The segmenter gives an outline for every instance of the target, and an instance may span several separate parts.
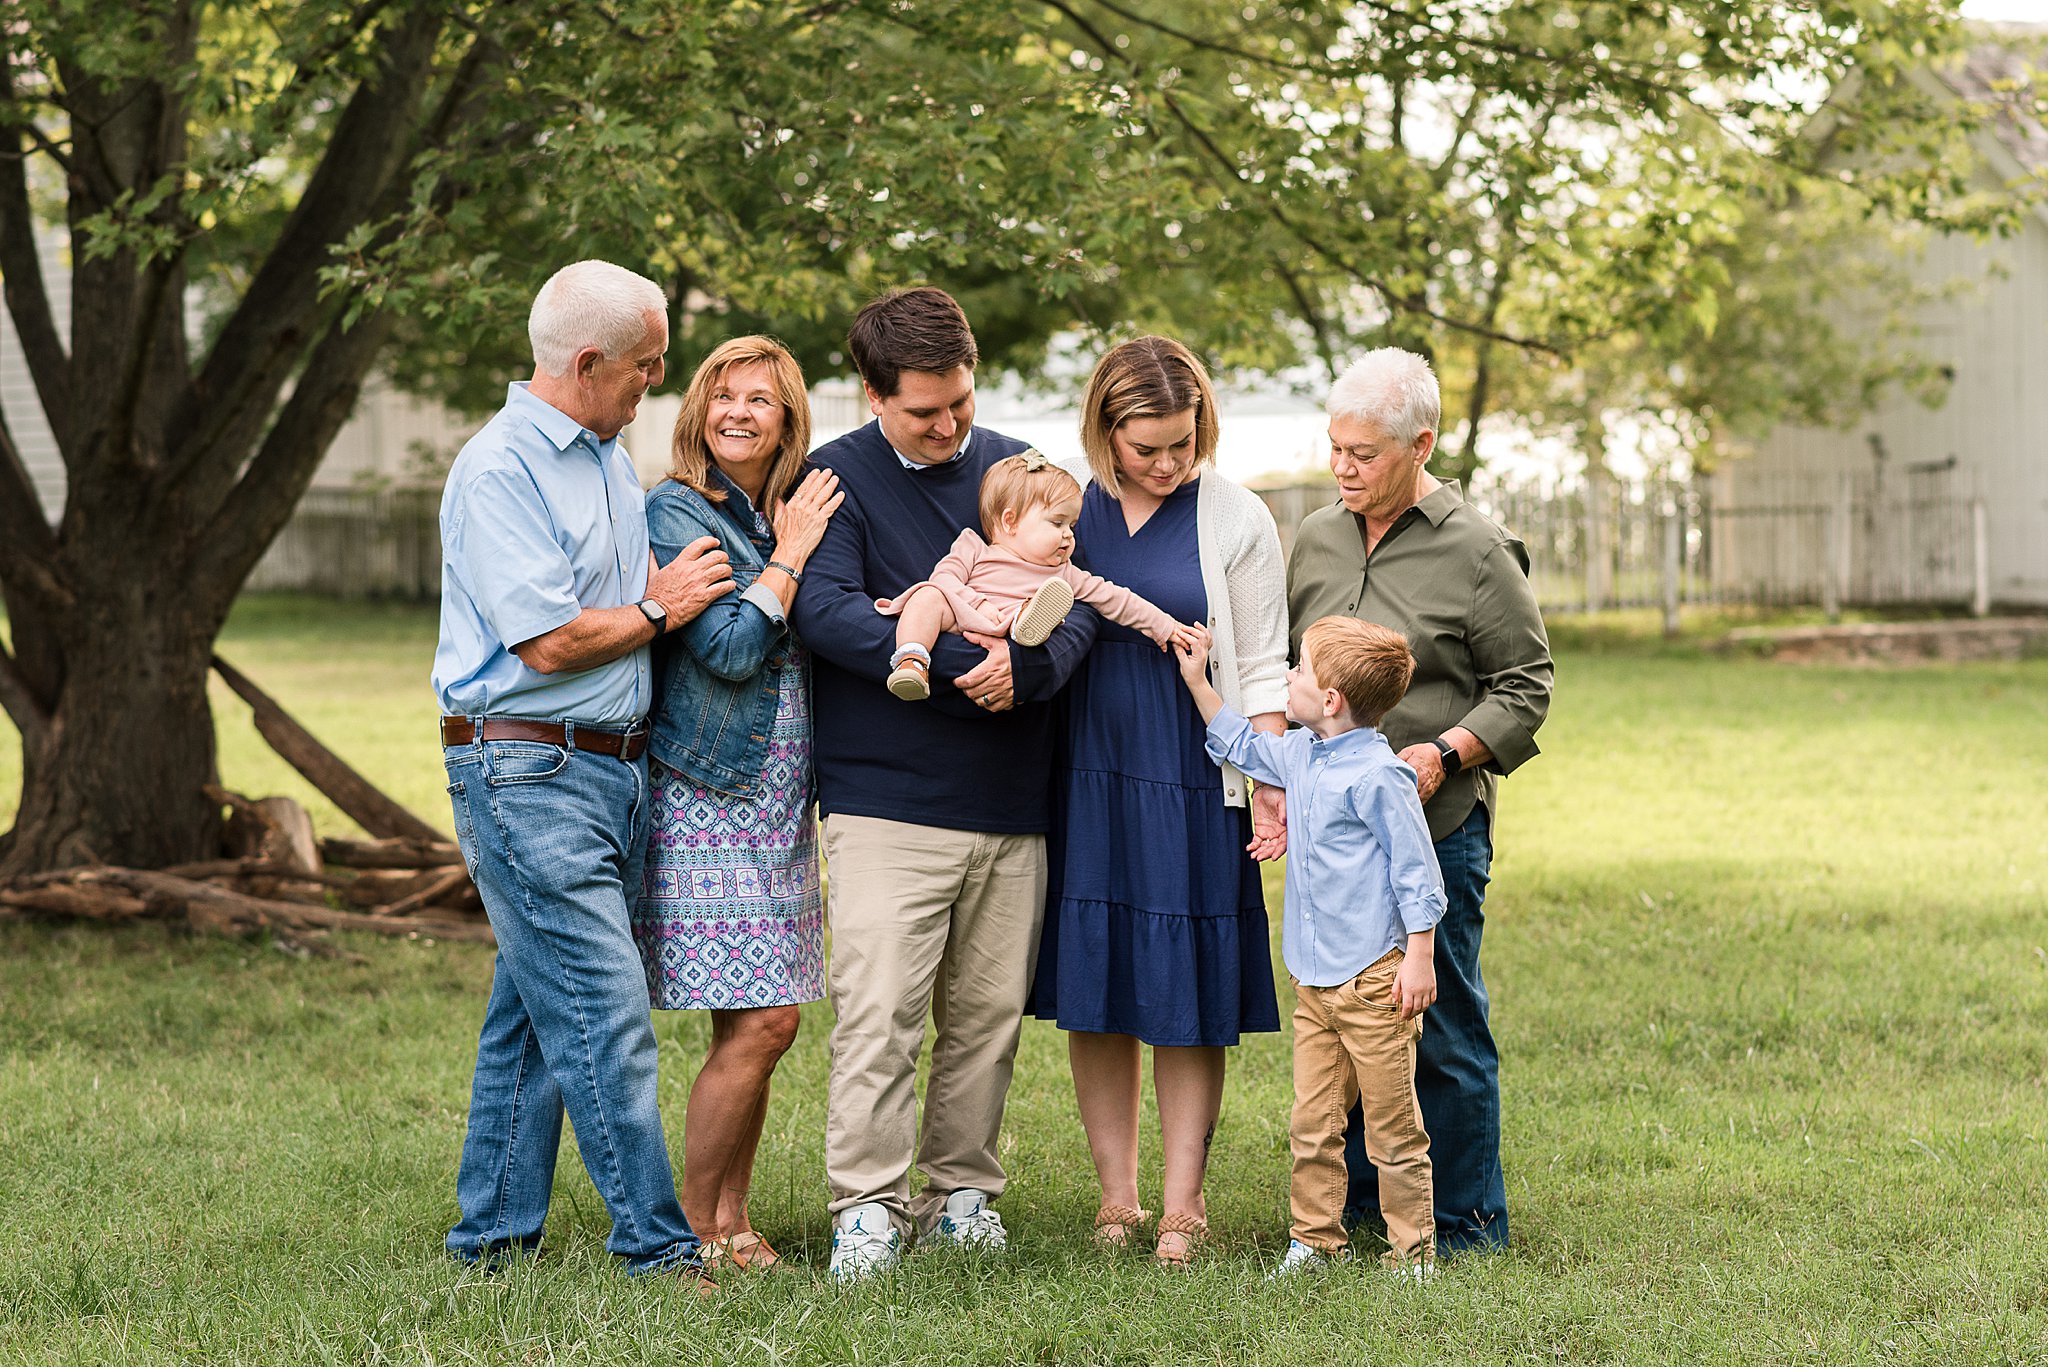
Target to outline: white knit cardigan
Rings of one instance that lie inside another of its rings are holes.
[[[1214,637],[1210,671],[1214,686],[1229,706],[1244,716],[1285,711],[1287,693],[1285,676],[1289,635],[1284,561],[1274,520],[1262,498],[1210,469],[1202,473],[1197,493],[1198,555],[1210,615],[1206,624]],[[1247,806],[1250,784],[1235,766],[1223,765],[1220,781],[1226,806]],[[1091,476],[1084,462],[1062,463],[1085,485]]]

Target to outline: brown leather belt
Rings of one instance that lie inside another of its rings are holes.
[[[466,716],[443,716],[440,720],[441,741],[444,747],[470,744],[477,740],[526,740],[567,747],[572,743],[570,728],[562,724],[520,719],[486,718],[479,727]],[[573,728],[573,748],[615,757],[628,761],[636,760],[646,749],[648,734],[645,730],[622,732],[578,725]]]

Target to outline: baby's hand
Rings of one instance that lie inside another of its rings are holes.
[[[1205,626],[1195,624],[1178,626],[1173,637],[1180,674],[1186,682],[1206,681],[1206,672],[1213,639]]]

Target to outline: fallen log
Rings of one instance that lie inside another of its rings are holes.
[[[435,902],[470,882],[467,867],[458,866],[440,875],[424,887],[390,905],[375,908],[373,913],[382,919],[408,914]]]
[[[144,916],[184,920],[195,929],[225,935],[242,935],[261,930],[311,931],[339,929],[367,931],[388,936],[424,937],[489,944],[496,942],[486,920],[398,915],[379,916],[251,896],[207,882],[158,871],[92,866],[39,877],[0,889],[0,906],[101,920],[133,919]]]
[[[233,692],[251,706],[257,731],[274,750],[329,799],[373,836],[407,838],[428,842],[441,842],[442,835],[374,786],[323,744],[250,680],[217,655],[212,658],[212,665]]]
[[[457,845],[436,836],[431,839],[392,838],[365,842],[332,838],[321,839],[320,854],[327,863],[347,868],[389,870],[414,870],[462,865],[463,857]]]

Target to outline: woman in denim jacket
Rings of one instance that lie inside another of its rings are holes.
[[[824,996],[822,918],[814,818],[807,658],[784,621],[806,562],[841,499],[835,474],[814,470],[798,484],[809,443],[810,413],[801,370],[781,344],[758,335],[725,342],[706,359],[691,379],[673,435],[671,475],[647,496],[646,512],[655,558],[665,565],[692,543],[711,537],[729,555],[736,589],[656,645],[650,771],[653,814],[645,886],[631,919],[655,1008],[711,1011],[711,1050],[691,1089],[686,1122],[682,1199],[690,1224],[705,1241],[707,1263],[764,1270],[780,1259],[748,1222],[747,1195],[774,1068],[798,1030],[798,1004]]]

